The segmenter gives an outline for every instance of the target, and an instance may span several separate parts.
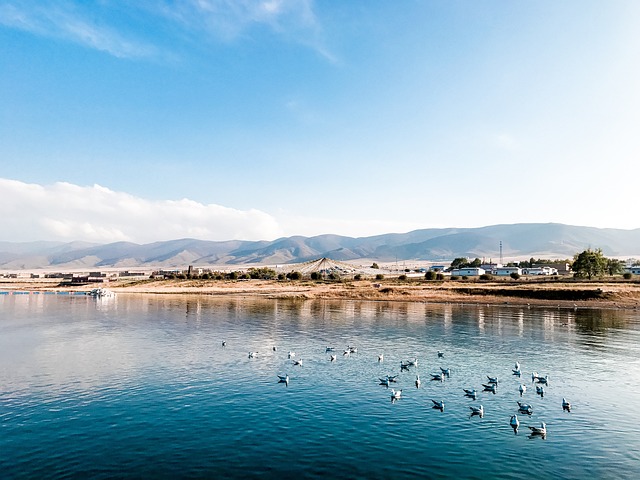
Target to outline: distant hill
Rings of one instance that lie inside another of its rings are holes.
[[[188,265],[206,266],[213,265],[274,264],[297,263],[323,257],[344,261],[364,259],[374,259],[378,261],[412,260],[431,261],[449,261],[456,257],[476,257],[497,260],[499,256],[499,243],[502,242],[504,257],[527,259],[531,257],[558,258],[569,258],[588,247],[601,248],[607,256],[626,257],[640,256],[640,230],[604,229],[550,223],[497,225],[477,228],[422,229],[400,234],[396,233],[357,238],[329,234],[310,237],[296,236],[267,241],[246,241],[232,240],[219,242],[184,239],[143,244],[120,242],[101,245],[82,242],[62,243],[58,242],[0,243],[0,270],[47,269],[82,269],[119,268],[179,268]]]

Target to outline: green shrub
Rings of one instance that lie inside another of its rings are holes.
[[[403,274],[398,277],[398,280],[402,281],[406,281],[408,277],[406,277],[408,276]]]
[[[623,278],[626,280],[628,280],[632,279],[633,276],[632,273],[628,272],[626,272],[623,274]]]
[[[427,271],[425,274],[425,279],[428,280],[434,280],[438,277],[437,276],[436,272],[432,271]]]
[[[479,276],[479,279],[483,281],[488,281],[493,280],[493,276],[489,274],[483,274]]]
[[[459,276],[453,275],[449,278],[451,278],[451,280],[458,280],[459,278]]]
[[[436,276],[436,280],[442,281],[443,279],[444,281],[444,274],[440,273],[437,273]]]
[[[382,280],[384,279],[384,275],[382,274],[377,274],[375,277],[376,280]]]
[[[512,272],[510,275],[511,278],[515,280],[518,280],[521,276],[520,274],[516,272]]]
[[[354,280],[360,280],[362,279],[362,275],[361,274],[357,274],[354,276]]]

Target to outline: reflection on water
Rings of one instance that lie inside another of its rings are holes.
[[[640,442],[637,385],[640,380],[640,344],[638,314],[619,310],[554,309],[451,304],[223,298],[200,296],[118,296],[112,299],[36,295],[0,296],[0,462],[4,476],[13,477],[204,477],[309,476],[469,478],[525,478],[543,471],[558,478],[634,478],[640,475]],[[530,373],[550,376],[543,396],[537,395]],[[489,377],[499,377],[495,392],[482,390]],[[532,405],[531,415],[519,413],[517,400]],[[547,434],[531,435],[530,426],[540,426],[545,421]],[[286,353],[292,350],[304,365],[295,367]],[[416,358],[419,365],[400,370],[400,363]],[[398,375],[397,382],[382,386],[379,379]],[[341,355],[347,345],[358,346],[357,354]],[[512,374],[515,361],[523,365],[521,378]],[[450,375],[431,382],[432,375],[448,369]],[[519,415],[520,430],[509,425],[513,415]],[[565,397],[572,403],[571,412],[561,407]],[[335,347],[336,361],[331,361],[327,346]],[[392,388],[403,395],[390,402]],[[465,395],[464,389],[474,388],[478,395]],[[447,407],[433,409],[442,400]],[[520,384],[528,386],[521,397]],[[416,375],[423,380],[416,389]]]

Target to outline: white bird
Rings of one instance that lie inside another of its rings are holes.
[[[350,352],[351,353],[349,349],[348,349],[343,352],[343,356],[350,356]]]
[[[444,356],[444,352],[440,351],[437,351],[437,354],[438,358],[443,358]]]
[[[397,390],[392,389],[391,392],[391,396],[392,400],[396,400],[401,398],[402,392],[402,390]]]
[[[384,378],[379,378],[380,382],[380,386],[381,385],[388,387],[390,382],[388,377]]]
[[[521,376],[521,370],[517,369],[513,369],[515,370],[511,370],[513,371],[513,375],[520,376]]]
[[[280,382],[289,383],[289,377],[287,373],[285,376],[278,375]]]
[[[540,435],[544,436],[547,432],[546,427],[546,423],[542,421],[540,427],[531,426],[527,427],[531,430],[531,435]]]
[[[434,405],[433,409],[434,408],[440,409],[442,411],[444,410],[445,404],[443,400],[438,401],[431,399]]]
[[[303,361],[301,360],[303,359],[299,359],[297,360],[293,360],[293,365],[300,366],[302,366]]]
[[[517,430],[520,424],[519,419],[518,421],[517,415],[512,415],[509,422],[511,427],[515,430]]]
[[[226,341],[222,341],[222,347],[226,347],[227,346],[227,342]]]
[[[450,377],[450,368],[444,368],[440,367],[441,372],[447,377]]]
[[[532,406],[528,404],[520,403],[522,402],[517,402],[519,407],[519,411],[523,413],[532,414]]]
[[[417,358],[412,359],[414,360],[408,360],[407,363],[410,366],[416,366],[418,365],[418,361]]]
[[[336,357],[337,359],[336,355],[331,355],[330,357],[330,361],[336,361]]]
[[[490,391],[494,393],[494,395],[497,391],[497,384],[493,384],[482,384],[484,388],[485,391]]]
[[[538,376],[537,379],[538,383],[544,384],[548,384],[549,382],[549,377],[550,376],[546,375],[543,377]]]
[[[415,382],[416,388],[420,388],[421,381],[419,375],[417,375],[416,378]]]
[[[531,378],[532,376],[532,382],[534,382],[538,377],[538,373],[536,372],[532,372]]]
[[[498,384],[498,377],[491,377],[487,375],[488,381],[491,384]]]
[[[390,376],[387,375],[386,378],[387,378],[389,382],[397,382],[397,379],[398,375]]]
[[[290,359],[294,357],[295,357],[296,353],[292,351],[289,351],[288,354],[288,358]]]
[[[248,357],[249,358],[255,358],[255,356],[259,353],[257,352],[249,352]]]
[[[334,351],[334,347],[331,347],[327,346],[325,350],[326,353]]]
[[[401,371],[404,370],[408,370],[409,368],[409,364],[407,363],[405,363],[401,361],[400,365]]]
[[[466,396],[472,397],[475,399],[476,395],[477,397],[477,393],[476,389],[463,389],[465,393]]]
[[[350,354],[351,353],[357,353],[358,350],[357,347],[349,347]]]
[[[383,362],[384,360],[384,356],[385,355],[381,354],[379,355],[378,356],[378,362]]]
[[[536,393],[542,396],[544,396],[544,387],[542,386],[536,385]]]
[[[444,381],[445,377],[442,373],[438,373],[436,374],[431,374],[432,380],[439,381]]]
[[[478,415],[482,417],[484,414],[484,410],[482,405],[481,405],[478,407],[472,406],[468,407],[471,409],[472,415]]]
[[[571,407],[571,406],[570,402],[566,400],[567,399],[563,397],[562,402],[562,406],[564,410],[570,411]]]
[[[519,362],[516,361],[516,362],[514,366],[514,370],[520,370],[520,366]]]
[[[520,396],[521,395],[523,395],[526,391],[526,385],[522,384],[519,387]]]

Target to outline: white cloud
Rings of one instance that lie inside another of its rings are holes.
[[[150,57],[158,55],[158,50],[153,46],[140,41],[127,38],[114,28],[99,24],[94,20],[90,19],[88,14],[81,11],[72,4],[62,1],[49,5],[45,2],[35,2],[26,1],[17,3],[0,3],[0,24],[42,36],[60,38],[111,54],[120,58]]]
[[[209,38],[230,42],[247,35],[256,27],[265,27],[283,39],[306,46],[333,62],[335,59],[324,44],[321,26],[314,12],[312,0],[187,0],[173,2],[163,0],[149,0],[126,6],[141,25],[155,23],[162,19],[172,24],[168,31],[175,30],[176,26],[183,31],[179,34],[195,37],[199,41]],[[39,36],[62,39],[104,52],[119,58],[146,58],[173,57],[171,53],[164,52],[150,41],[142,40],[145,35],[144,28],[125,33],[125,28],[119,20],[117,4],[104,3],[94,6],[71,0],[48,2],[29,0],[0,0],[0,25],[28,32]]]
[[[0,178],[0,216],[1,240],[8,241],[58,240],[65,241],[81,240],[103,243],[118,241],[130,241],[141,243],[182,238],[195,238],[207,240],[222,240],[237,239],[250,240],[275,239],[283,234],[276,220],[268,214],[257,209],[239,210],[213,204],[202,204],[188,199],[154,201],[119,192],[97,185],[86,187],[61,182],[50,185],[27,184],[19,181]]]
[[[186,0],[179,2],[165,2],[151,1],[147,3],[147,10],[161,14],[175,22],[181,24],[184,29],[193,33],[209,35],[228,42],[234,41],[242,36],[249,35],[251,30],[256,27],[266,27],[281,37],[289,41],[300,44],[312,49],[330,61],[335,62],[335,58],[325,46],[321,24],[315,14],[313,0]]]

